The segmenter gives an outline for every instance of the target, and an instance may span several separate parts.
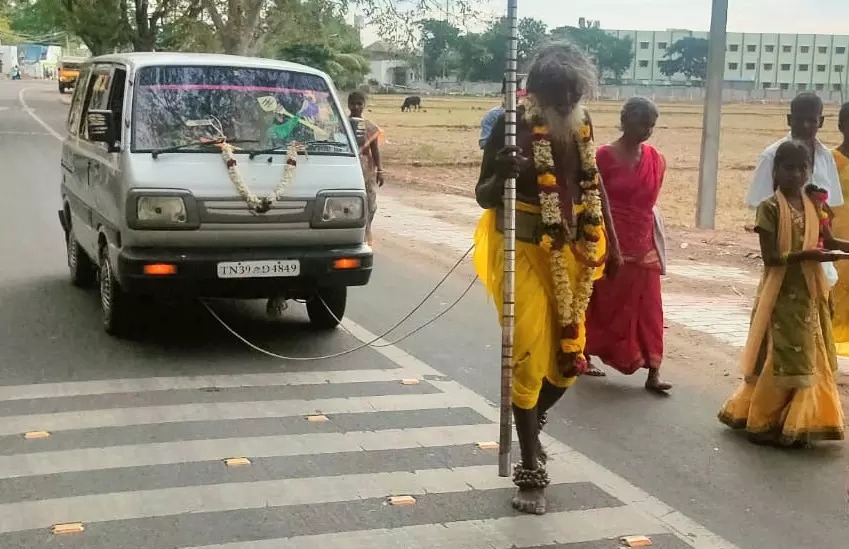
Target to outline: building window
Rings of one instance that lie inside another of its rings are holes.
[[[817,72],[826,72],[827,68],[827,66],[825,65],[817,65]]]
[[[639,67],[644,68],[648,67],[649,65],[649,61],[645,60],[640,60],[639,63]]]
[[[800,64],[798,67],[799,72],[808,72],[809,70],[809,65],[805,64]]]
[[[775,66],[771,63],[767,63],[763,65],[763,69],[767,71],[772,71],[774,67]]]
[[[840,55],[844,55],[846,52],[846,47],[837,47],[836,50],[836,54]]]
[[[818,53],[823,54],[827,54],[828,52],[828,48],[824,46],[820,46],[819,48],[818,46]]]
[[[800,53],[805,54],[809,53],[810,51],[810,46],[801,46],[800,49]]]
[[[797,88],[799,91],[803,91],[807,90],[807,84],[805,83],[799,83],[798,85],[797,83]]]
[[[792,51],[792,46],[787,45],[783,45],[785,46],[782,46],[782,52],[787,53],[793,52]]]
[[[763,82],[762,85],[763,89],[771,89],[773,85],[772,84],[772,83],[767,82]]]
[[[791,65],[789,64],[782,64],[781,66],[781,70],[784,71],[790,71],[791,69]]]
[[[787,83],[781,83],[780,85],[780,89],[783,90],[788,90],[789,88],[789,84]]]
[[[757,46],[755,45],[748,45],[747,47],[747,51],[750,52],[756,52],[757,50]]]
[[[834,68],[834,72],[838,73],[842,73],[844,69],[844,66],[842,65],[835,65]]]
[[[727,67],[731,70],[737,70],[739,66],[738,63],[729,63]]]
[[[646,50],[644,49],[649,49],[650,43],[646,41],[642,42],[640,42],[640,48]]]
[[[817,83],[819,84],[815,84],[815,89],[818,91],[823,91],[825,87],[825,84]]]
[[[733,52],[735,52],[739,51],[739,45],[737,44],[730,44],[728,47],[728,51]]]
[[[833,84],[833,91],[837,91],[838,92],[842,90],[842,84],[838,83],[834,83],[836,84]]]
[[[746,66],[746,70],[755,70],[756,66],[755,63],[747,63]]]
[[[659,42],[658,45],[658,49],[662,50],[666,50],[668,46],[668,43],[666,42]]]
[[[766,45],[765,47],[765,51],[768,53],[773,53],[775,49],[775,46],[773,45]]]

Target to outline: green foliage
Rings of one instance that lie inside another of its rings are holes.
[[[360,55],[351,53],[342,53],[325,44],[290,44],[280,49],[280,57],[285,60],[310,66],[321,70],[329,74],[338,89],[352,89],[362,84],[369,70],[369,61]]]
[[[668,48],[664,57],[659,66],[661,73],[670,78],[677,74],[683,74],[689,82],[694,79],[701,81],[706,80],[709,46],[709,41],[703,38],[685,37],[675,42]]]
[[[620,38],[612,35],[597,27],[573,27],[567,26],[552,30],[552,38],[569,40],[584,49],[595,62],[598,68],[600,77],[610,76],[613,80],[618,82],[631,65],[633,60],[633,43],[630,37]]]
[[[429,80],[455,73],[463,80],[478,81],[500,81],[503,76],[508,53],[509,41],[509,27],[506,18],[500,18],[491,22],[482,33],[464,33],[457,27],[443,20],[425,19],[420,24],[422,35],[422,45],[425,67],[425,78]],[[531,18],[520,19],[518,27],[519,33],[518,58],[520,67],[525,66],[536,49],[549,38],[546,25],[542,22]]]

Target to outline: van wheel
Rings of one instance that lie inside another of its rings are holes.
[[[59,88],[59,92],[60,94],[64,94],[66,89],[64,85],[60,84],[58,88]]]
[[[113,336],[120,337],[128,335],[134,318],[134,299],[120,287],[109,259],[108,254],[104,249],[102,256],[99,275],[102,321],[104,331]]]
[[[307,302],[307,312],[312,325],[316,328],[322,330],[331,330],[336,328],[340,323],[345,313],[347,298],[347,288],[343,286],[341,287],[333,287],[319,288],[316,292],[312,299]]]
[[[86,253],[81,247],[76,239],[72,228],[68,233],[66,240],[67,262],[70,274],[71,283],[76,287],[85,288],[93,286],[96,278],[96,270],[95,266]]]

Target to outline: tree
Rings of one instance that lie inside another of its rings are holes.
[[[518,59],[520,67],[525,67],[531,58],[540,46],[549,39],[547,24],[539,20],[531,18],[523,18],[519,21],[518,28],[519,39],[518,44]]]
[[[559,39],[567,39],[585,50],[597,65],[600,79],[609,74],[616,81],[620,81],[623,73],[631,66],[633,59],[633,43],[630,37],[619,38],[597,27],[567,27],[556,28],[552,32],[552,36]]]
[[[420,22],[421,39],[424,61],[425,79],[431,81],[440,76],[445,77],[447,73],[458,68],[455,62],[456,56],[452,58],[452,53],[457,52],[460,34],[460,30],[447,21],[431,19],[425,19]],[[452,66],[448,67],[450,61]]]
[[[360,55],[339,52],[324,44],[292,44],[282,48],[280,55],[282,59],[311,66],[324,71],[332,78],[336,86],[341,89],[352,89],[362,84],[369,69],[369,61]]]
[[[709,48],[709,41],[703,38],[685,37],[672,44],[667,50],[664,59],[660,62],[659,67],[662,74],[670,78],[678,74],[683,74],[689,82],[696,79],[703,83],[707,76],[707,64]]]

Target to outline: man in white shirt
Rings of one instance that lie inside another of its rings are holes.
[[[796,96],[791,103],[790,113],[787,117],[790,133],[765,149],[761,155],[753,176],[746,201],[748,207],[755,208],[762,202],[774,194],[773,181],[773,167],[775,154],[779,146],[786,141],[795,140],[808,144],[812,154],[812,164],[813,168],[810,183],[828,191],[828,204],[833,207],[842,206],[844,202],[837,167],[831,151],[817,139],[817,134],[823,123],[823,103],[820,97],[809,91]],[[836,268],[830,263],[823,263],[827,278],[832,285],[836,284],[837,278]]]

